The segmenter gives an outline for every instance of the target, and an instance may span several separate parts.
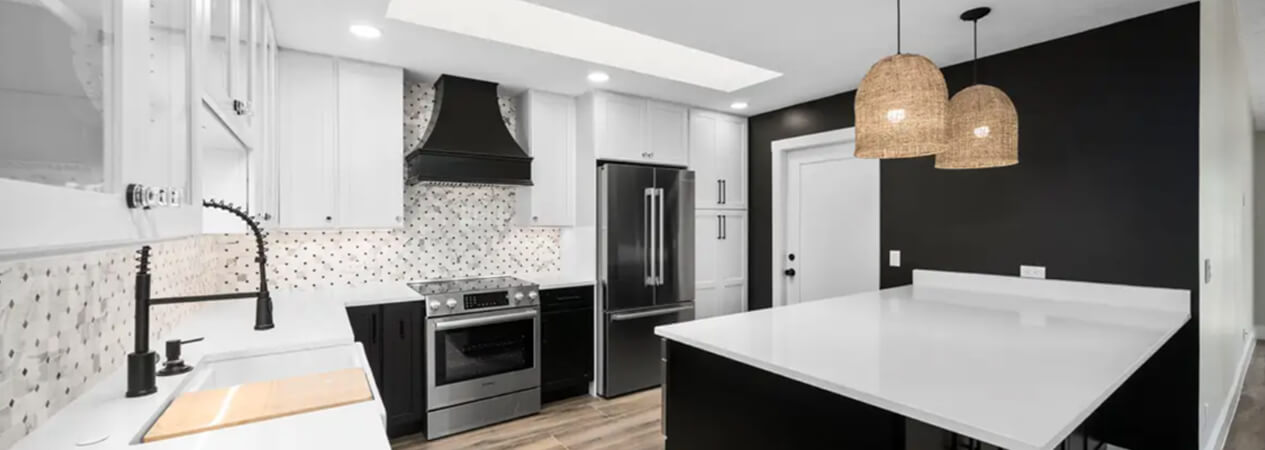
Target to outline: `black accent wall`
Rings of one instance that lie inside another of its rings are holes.
[[[912,268],[1018,275],[1019,264],[1046,265],[1049,278],[1180,288],[1192,290],[1192,314],[1198,314],[1198,137],[1199,7],[1193,3],[980,60],[980,82],[1000,87],[1012,97],[1020,117],[1020,165],[1007,168],[961,171],[934,170],[932,158],[882,161],[881,166],[881,275],[883,288],[910,283]],[[1129,448],[1193,448],[1197,447],[1198,320],[1196,316],[1099,411],[1092,423],[1101,435]],[[852,91],[752,117],[749,123],[750,308],[769,307],[771,299],[771,143],[779,139],[854,126]],[[967,63],[943,68],[951,94],[971,84],[971,65]],[[903,268],[887,268],[886,250],[902,250]]]

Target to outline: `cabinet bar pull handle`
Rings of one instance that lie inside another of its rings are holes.
[[[717,204],[723,204],[723,182],[721,179],[717,179]]]
[[[727,180],[722,179],[721,182],[721,204],[727,204]]]

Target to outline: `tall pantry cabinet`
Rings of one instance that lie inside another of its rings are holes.
[[[747,310],[747,212],[747,122],[745,118],[703,110],[690,110],[689,123],[689,147],[691,168],[695,171],[696,193],[695,253],[696,257],[696,319],[741,312]]]

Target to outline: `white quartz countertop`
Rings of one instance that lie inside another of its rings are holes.
[[[970,437],[1014,450],[1051,449],[1063,440],[1151,356],[1189,319],[1189,291],[1180,290],[925,271],[916,271],[913,285],[658,327],[658,335]]]
[[[591,286],[594,282],[595,276],[591,273],[557,272],[550,272],[548,273],[523,273],[515,274],[515,276],[540,285],[540,289],[558,289],[581,286]]]
[[[539,273],[517,274],[516,277],[533,282],[539,285],[541,290],[558,289],[596,284],[595,283],[595,273],[555,272],[550,273]]]
[[[258,422],[151,443],[131,445],[144,432],[146,427],[178,393],[183,383],[195,373],[157,378],[158,393],[140,398],[125,398],[127,367],[122,366],[68,405],[16,445],[15,449],[125,449],[148,450],[186,449],[390,449],[383,423],[384,412],[380,399],[313,412]],[[253,330],[255,299],[208,302],[162,339],[204,337],[205,341],[184,346],[183,358],[195,366],[221,360],[343,345],[355,345],[345,307],[366,302],[401,299],[403,291],[385,285],[394,284],[412,293],[403,283],[384,283],[384,285],[306,290],[273,291],[275,329],[263,331]],[[92,446],[75,446],[81,442],[103,439]],[[153,349],[161,354],[163,349],[159,344]]]

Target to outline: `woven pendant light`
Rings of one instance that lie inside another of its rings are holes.
[[[1018,163],[1018,116],[1013,102],[1003,91],[995,87],[978,83],[978,70],[974,68],[976,83],[954,95],[949,104],[949,150],[936,156],[935,167],[941,169],[975,169],[1011,166]],[[992,11],[986,7],[969,10],[961,15],[962,20],[974,22],[975,27],[975,64],[978,64],[978,21]]]
[[[928,58],[914,54],[900,53],[900,1],[897,0],[897,54],[883,58],[871,67],[859,86],[854,104],[856,123],[856,157],[885,159],[917,157],[938,154],[947,150],[947,129],[948,103],[947,86],[942,73]]]

